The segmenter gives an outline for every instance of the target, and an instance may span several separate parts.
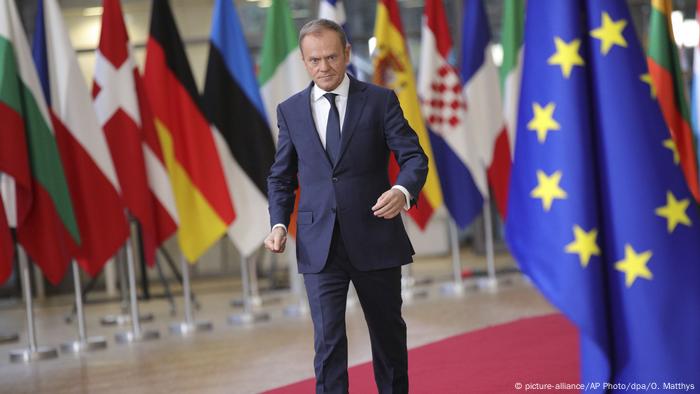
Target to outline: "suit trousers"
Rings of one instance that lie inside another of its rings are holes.
[[[340,227],[336,221],[328,258],[323,270],[318,273],[304,274],[304,280],[307,292],[314,329],[316,393],[349,393],[348,371],[348,351],[345,316],[348,290],[351,280],[355,288],[368,326],[371,344],[375,380],[379,394],[392,393],[408,393],[408,362],[406,338],[406,325],[401,315],[401,267],[369,271],[360,271],[354,268],[350,261],[342,239]]]

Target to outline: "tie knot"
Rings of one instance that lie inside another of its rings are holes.
[[[323,96],[327,99],[332,106],[335,106],[335,97],[338,95],[335,93],[325,93]]]

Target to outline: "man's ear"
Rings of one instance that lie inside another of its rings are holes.
[[[351,54],[351,46],[349,43],[345,45],[344,53],[346,60],[346,64],[347,66],[350,62]]]

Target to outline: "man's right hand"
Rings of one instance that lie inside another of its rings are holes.
[[[287,237],[287,233],[283,227],[274,227],[271,231],[266,238],[264,242],[266,248],[274,253],[280,253],[284,252],[286,244]]]

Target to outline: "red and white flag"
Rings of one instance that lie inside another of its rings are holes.
[[[177,230],[175,206],[169,179],[165,167],[150,113],[145,105],[146,99],[140,100],[137,84],[141,79],[133,58],[119,0],[103,0],[102,28],[96,60],[93,94],[94,105],[98,120],[101,125],[109,147],[121,188],[121,196],[128,210],[140,223],[146,261],[151,265],[155,262],[155,249]],[[151,132],[151,139],[147,138],[147,132]]]
[[[56,136],[56,140],[64,167],[81,237],[81,244],[75,253],[76,259],[83,269],[94,277],[128,238],[129,230],[125,215],[125,207],[120,195],[120,186],[105,136],[95,114],[90,95],[78,65],[74,49],[71,44],[56,0],[45,0],[38,3],[36,27],[37,34],[43,33],[43,37],[35,37],[34,50],[35,62],[44,87]]]

